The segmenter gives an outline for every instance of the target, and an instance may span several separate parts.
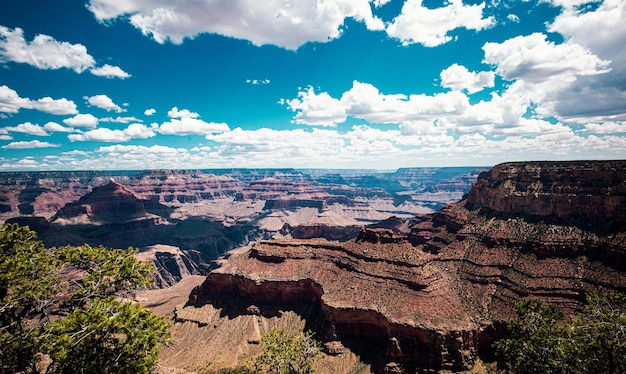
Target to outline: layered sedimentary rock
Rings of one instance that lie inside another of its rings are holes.
[[[234,255],[220,268],[210,273],[204,283],[193,291],[186,309],[211,305],[230,317],[255,313],[275,315],[287,310],[307,310],[303,317],[325,343],[329,356],[335,353],[330,347],[340,345],[358,354],[372,372],[462,371],[470,369],[479,357],[490,359],[492,342],[503,335],[506,322],[514,316],[514,305],[523,298],[534,297],[556,304],[569,313],[583,301],[587,292],[626,292],[626,226],[624,217],[626,198],[626,161],[610,162],[512,163],[499,165],[482,175],[464,200],[446,207],[437,213],[416,217],[405,227],[398,222],[388,222],[389,228],[363,229],[356,239],[344,243],[313,240],[277,240],[258,243],[248,252]],[[201,342],[211,349],[211,340]],[[350,371],[336,368],[335,372]]]
[[[175,285],[184,278],[193,275],[199,275],[204,273],[202,269],[198,266],[198,259],[199,255],[188,251],[182,251],[177,247],[165,245],[153,245],[143,249],[134,256],[144,261],[150,261],[155,265],[154,283],[154,287],[159,288],[163,288]]]
[[[94,188],[91,192],[85,195],[75,202],[69,203],[59,210],[53,218],[53,221],[76,221],[82,223],[113,224],[163,215],[167,215],[168,208],[153,200],[142,199],[129,189],[112,180],[106,185]]]
[[[188,203],[214,199],[216,198],[233,196],[244,188],[244,183],[230,176],[223,175],[219,176],[208,174],[195,170],[153,170],[136,175],[129,183],[128,187],[144,198],[155,200],[162,202]]]
[[[0,213],[5,213],[9,216],[29,215],[31,214],[51,216],[66,204],[77,200],[82,196],[91,191],[93,187],[105,185],[112,179],[122,184],[129,179],[128,175],[114,172],[82,171],[66,172],[18,172],[0,173]]]
[[[474,203],[478,207],[484,207],[500,213],[524,215],[539,218],[553,218],[556,223],[558,221],[598,228],[606,225],[605,231],[622,228],[626,221],[626,185],[624,181],[625,165],[622,161],[608,162],[590,161],[576,163],[548,162],[528,164],[522,163],[509,163],[496,166],[491,171],[482,173],[477,183],[471,190],[467,198],[468,203]]]

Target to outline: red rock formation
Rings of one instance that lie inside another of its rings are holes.
[[[130,181],[128,187],[144,198],[164,202],[188,203],[228,196],[233,196],[244,188],[244,183],[229,176],[218,176],[210,174],[205,174],[201,171],[187,170],[151,170],[136,176]]]
[[[208,275],[206,281],[191,293],[189,308],[211,303],[229,313],[247,313],[246,305],[254,305],[264,310],[300,310],[305,303],[315,310],[306,316],[324,342],[340,341],[342,345],[358,353],[374,372],[414,372],[446,370],[458,371],[470,369],[478,356],[489,357],[491,343],[503,333],[505,324],[514,314],[514,304],[526,297],[536,297],[555,304],[569,313],[583,301],[586,292],[626,292],[626,230],[624,211],[626,196],[623,187],[626,182],[625,162],[520,163],[497,165],[491,172],[483,174],[465,200],[447,207],[432,215],[416,217],[410,224],[410,230],[366,229],[354,240],[343,243],[298,240],[268,241],[257,244],[247,253],[233,256],[221,267]]]
[[[167,208],[154,201],[150,200],[142,199],[127,188],[111,180],[107,185],[95,188],[89,193],[80,198],[77,202],[70,203],[60,209],[54,217],[52,221],[65,220],[70,220],[83,217],[85,223],[93,222],[102,224],[111,223],[121,223],[147,217],[150,211],[157,211],[161,210],[166,213]]]
[[[626,163],[622,161],[606,162],[591,161],[571,163],[566,162],[510,163],[497,165],[491,171],[482,173],[478,181],[468,194],[467,201],[500,213],[515,214],[555,218],[561,221],[577,222],[588,221],[596,226],[603,224],[622,226],[626,221],[626,183],[624,179]]]

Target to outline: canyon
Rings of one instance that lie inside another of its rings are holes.
[[[343,242],[314,239],[277,238],[258,242],[246,249],[234,252],[191,291],[188,301],[173,311],[175,344],[163,351],[162,364],[194,371],[236,366],[258,353],[260,336],[274,327],[290,330],[311,329],[324,344],[324,356],[316,365],[320,372],[406,373],[479,371],[484,362],[493,361],[492,342],[506,335],[506,323],[515,316],[514,304],[530,296],[554,304],[569,315],[580,305],[588,292],[607,293],[626,292],[626,161],[599,162],[543,162],[502,164],[482,173],[464,198],[433,213],[419,215],[407,220],[393,218],[374,227],[362,227],[355,238]]]
[[[320,373],[412,373],[487,372],[488,363],[494,361],[492,342],[506,335],[507,322],[515,316],[514,305],[528,296],[552,303],[570,315],[590,293],[626,292],[626,161],[565,161],[561,162],[511,162],[488,168],[408,168],[391,172],[277,169],[171,170],[132,172],[74,172],[0,173],[0,220],[30,225],[47,246],[88,243],[110,247],[139,247],[138,257],[155,263],[155,285],[136,296],[143,305],[172,318],[173,344],[163,348],[159,361],[162,373],[209,372],[240,366],[260,352],[260,336],[275,328],[291,331],[311,330],[323,345],[323,355],[314,365]]]
[[[46,246],[79,245],[85,243],[113,248],[137,247],[140,252],[138,256],[153,261],[157,270],[155,287],[171,286],[188,275],[205,274],[214,266],[214,260],[230,250],[258,240],[276,237],[323,237],[332,239],[347,240],[357,235],[359,228],[395,216],[409,218],[419,213],[430,212],[466,193],[482,168],[417,168],[386,172],[365,170],[229,169],[197,170],[22,172],[0,173],[0,222],[18,223],[33,228]]]

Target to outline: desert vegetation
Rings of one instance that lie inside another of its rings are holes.
[[[506,373],[626,373],[626,294],[613,294],[605,296],[593,294],[587,296],[587,303],[570,319],[566,319],[564,313],[551,304],[547,305],[536,299],[527,299],[516,305],[517,318],[512,320],[509,325],[510,337],[499,341],[494,344],[499,361],[499,365]]]
[[[114,250],[86,245],[76,247],[68,246],[46,249],[29,228],[10,224],[0,228],[0,372],[5,373],[147,373],[154,367],[161,344],[170,340],[169,323],[163,318],[140,306],[127,300],[137,288],[149,284],[153,268],[151,264],[142,262],[133,257],[134,249]]]

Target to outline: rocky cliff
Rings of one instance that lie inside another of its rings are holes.
[[[363,370],[384,373],[470,370],[479,358],[491,359],[491,342],[504,334],[506,321],[513,317],[515,303],[528,296],[555,303],[569,313],[583,301],[587,292],[626,292],[626,208],[626,161],[609,162],[507,163],[481,174],[476,184],[463,200],[436,213],[416,217],[403,229],[363,229],[356,239],[342,243],[313,240],[277,240],[258,243],[250,251],[232,256],[222,267],[211,272],[202,285],[193,290],[186,307],[178,311],[179,317],[194,309],[199,320],[198,311],[208,305],[222,311],[214,314],[209,325],[196,329],[217,328],[221,315],[230,319],[238,315],[279,316],[286,311],[302,311],[301,316],[325,344],[327,356],[340,355],[346,350],[359,355]],[[358,372],[357,367],[334,367],[333,372]],[[212,338],[199,343],[212,350]],[[249,352],[250,347],[230,347]],[[215,331],[211,335],[224,344]]]

